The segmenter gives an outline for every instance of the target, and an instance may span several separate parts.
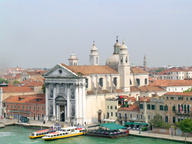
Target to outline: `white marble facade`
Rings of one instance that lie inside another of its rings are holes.
[[[48,72],[44,75],[45,79],[46,91],[46,117],[45,115],[46,120],[69,122],[84,124],[85,120],[85,107],[86,103],[85,98],[85,80],[83,77],[79,76],[74,73],[69,71],[64,67],[62,65],[58,64]]]

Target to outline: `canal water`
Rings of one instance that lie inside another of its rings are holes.
[[[122,137],[114,139],[104,138],[93,137],[87,136],[82,136],[69,138],[51,141],[45,141],[40,138],[36,139],[29,139],[29,137],[30,133],[39,130],[37,129],[20,126],[6,126],[5,128],[1,128],[0,131],[0,144],[44,144],[64,144],[62,143],[71,144],[103,144],[107,143],[112,144],[183,144],[185,143],[170,141],[159,139],[147,138],[132,136]]]

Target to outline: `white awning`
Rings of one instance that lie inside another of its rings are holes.
[[[115,122],[115,120],[109,119],[102,119],[102,121],[104,121]]]

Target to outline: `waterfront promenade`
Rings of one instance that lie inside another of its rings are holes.
[[[179,136],[174,136],[172,137],[171,135],[159,134],[154,133],[151,131],[141,131],[141,134],[139,134],[139,131],[135,130],[130,130],[130,135],[142,137],[147,137],[152,138],[163,139],[175,141],[185,142],[185,137]],[[36,121],[30,120],[30,122],[28,123],[23,123],[19,122],[15,119],[10,120],[8,119],[2,119],[4,120],[0,120],[0,128],[2,125],[2,127],[10,125],[20,125],[32,127],[45,127],[49,128],[53,126],[56,123],[54,122],[46,122],[44,125],[42,121]],[[187,137],[186,142],[191,143],[192,143],[192,137]],[[69,126],[68,124],[64,123],[58,123],[61,125],[65,127]]]
[[[185,142],[185,137],[179,136],[174,136],[172,137],[171,135],[159,134],[154,133],[151,131],[141,131],[141,134],[139,134],[139,131],[135,130],[130,130],[130,135],[144,137],[148,137],[152,138],[163,139],[175,141]],[[186,142],[192,143],[192,137],[187,137],[186,140]]]

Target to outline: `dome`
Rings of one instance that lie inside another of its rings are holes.
[[[93,46],[91,50],[97,50],[97,48],[95,46],[95,41],[93,41]]]
[[[77,59],[76,55],[74,54],[76,53],[71,53],[70,58],[68,58],[72,60],[73,59]]]
[[[119,54],[112,54],[114,55],[110,56],[106,62],[106,65],[109,66],[114,67],[112,68],[117,68],[119,61]]]
[[[121,45],[120,49],[127,49],[127,45],[126,47],[124,40],[122,43],[122,47]]]
[[[114,47],[121,47],[120,43],[116,42],[114,45]]]

